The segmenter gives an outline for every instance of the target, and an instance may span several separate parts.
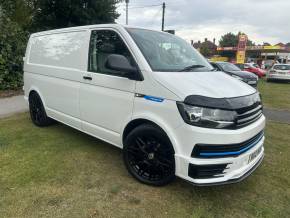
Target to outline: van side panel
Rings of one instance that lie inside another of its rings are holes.
[[[28,49],[25,60],[26,63],[24,67],[25,77],[25,85],[27,96],[30,89],[37,89],[40,94],[43,98],[48,115],[49,116],[73,126],[77,128],[81,128],[79,105],[79,90],[82,73],[86,67],[88,43],[89,39],[86,31],[80,31],[78,32],[73,32],[57,33],[48,35],[32,36],[30,40]]]
[[[29,59],[29,63],[34,64],[38,64],[50,66],[69,68],[81,70],[84,66],[81,56],[85,53],[83,49],[87,42],[88,41],[84,40],[86,35],[86,31],[82,31],[80,32],[74,32],[58,33],[50,35],[44,35],[32,38],[31,48],[30,53]]]

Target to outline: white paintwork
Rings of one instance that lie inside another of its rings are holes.
[[[211,72],[154,72],[153,74],[156,79],[167,87],[183,99],[187,96],[194,94],[204,96],[216,98],[233,97],[249,95],[254,93],[257,91],[253,88],[249,88],[247,84],[241,82],[231,76],[219,71],[215,71]]]
[[[277,70],[277,69],[274,70],[275,67],[275,66],[280,65],[285,65],[290,66],[289,64],[276,64],[274,65],[273,65],[271,69],[267,72],[266,77],[267,79],[282,80],[286,80],[290,81],[290,70]],[[271,72],[273,69],[275,72]]]
[[[176,160],[176,175],[192,182],[199,183],[207,183],[224,181],[241,176],[249,170],[253,164],[259,160],[260,156],[249,165],[244,163],[244,159],[257,148],[257,146],[237,158],[203,160],[191,158],[190,155],[194,145],[198,143],[237,143],[242,142],[254,136],[264,128],[265,124],[264,116],[254,123],[241,129],[235,130],[223,130],[200,128],[185,124],[176,106],[176,101],[183,101],[187,95],[200,95],[217,98],[243,96],[256,92],[253,88],[223,73],[217,72],[153,72],[139,49],[124,27],[116,24],[98,25],[61,29],[32,34],[29,41],[24,59],[24,81],[25,99],[28,99],[30,91],[35,90],[40,95],[48,115],[53,118],[68,125],[119,147],[123,147],[122,139],[124,130],[128,123],[136,119],[143,119],[151,121],[157,124],[166,132],[174,147]],[[138,65],[144,77],[144,81],[135,81],[124,78],[90,72],[87,71],[89,42],[91,31],[99,29],[109,29],[117,32],[124,41]],[[225,176],[216,180],[205,179],[201,180],[194,180],[187,176],[188,163],[200,164],[211,163],[219,163],[223,161],[230,161],[234,163]],[[143,98],[135,97],[136,93],[164,98],[163,102],[149,101]],[[92,81],[84,80],[82,76],[92,76]]]

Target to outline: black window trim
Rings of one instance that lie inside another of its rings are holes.
[[[143,81],[144,79],[144,78],[141,71],[139,66],[136,60],[136,58],[130,47],[120,32],[116,29],[108,27],[104,27],[100,28],[97,28],[89,29],[90,33],[90,38],[88,48],[88,53],[87,68],[87,72],[92,73],[100,74],[101,75],[117,77],[122,78],[128,78],[126,77],[116,75],[108,74],[92,71],[88,68],[90,68],[90,59],[91,51],[90,47],[92,38],[92,35],[93,31],[106,31],[106,30],[115,32],[121,39],[127,48],[131,55],[136,65],[138,73],[137,74],[135,80],[138,81]]]

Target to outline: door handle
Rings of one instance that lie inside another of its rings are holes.
[[[88,80],[92,80],[92,77],[88,76],[83,76],[83,79]]]

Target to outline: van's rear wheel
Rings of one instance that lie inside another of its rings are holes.
[[[35,125],[42,127],[47,126],[53,123],[54,121],[50,118],[47,115],[44,107],[40,97],[36,92],[32,92],[29,96],[29,106],[31,119]]]
[[[174,150],[170,141],[164,131],[159,128],[149,124],[145,124],[137,127],[129,133],[125,140],[123,151],[123,155],[125,164],[128,170],[132,176],[141,182],[150,185],[158,186],[165,185],[171,182],[175,177],[175,165]]]

